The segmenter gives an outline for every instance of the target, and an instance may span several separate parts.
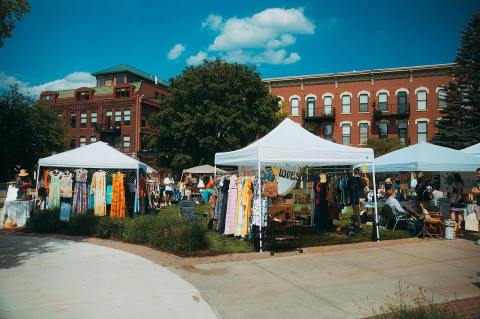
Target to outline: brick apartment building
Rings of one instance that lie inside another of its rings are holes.
[[[434,123],[442,115],[438,112],[446,106],[445,86],[454,79],[453,72],[453,64],[434,65],[384,69],[365,71],[358,71],[327,74],[271,78],[262,80],[267,84],[272,95],[278,96],[281,100],[283,110],[288,113],[289,117],[315,134],[338,143],[355,146],[364,145],[369,137],[398,137],[407,145],[429,140],[435,132]]]
[[[156,111],[160,106],[161,97],[168,95],[168,85],[159,82],[157,78],[131,66],[122,64],[91,74],[96,77],[96,87],[82,87],[70,90],[54,91],[45,91],[40,94],[40,103],[50,105],[66,123],[68,138],[68,145],[70,149],[98,141],[105,141],[117,149],[131,156],[144,160],[153,154],[145,147],[147,138],[158,133],[149,127],[147,120],[150,114]]]

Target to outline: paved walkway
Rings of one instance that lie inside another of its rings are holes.
[[[369,316],[389,297],[394,298],[400,287],[407,291],[414,291],[421,287],[432,293],[435,303],[455,299],[461,299],[480,296],[480,247],[471,241],[458,239],[453,241],[423,240],[410,241],[403,245],[391,245],[353,250],[331,251],[318,252],[301,255],[195,265],[185,265],[181,268],[174,268],[177,273],[198,288],[209,304],[216,309],[222,318],[355,318]],[[472,302],[477,303],[479,299],[475,298]]]
[[[138,256],[114,249],[89,244],[56,239],[22,236],[0,236],[0,318],[33,318],[37,319],[48,318],[183,318],[217,318],[212,309],[203,299],[197,289],[166,268]]]

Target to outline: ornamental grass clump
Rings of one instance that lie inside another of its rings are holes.
[[[100,238],[107,239],[122,240],[124,235],[125,223],[124,219],[116,219],[108,217],[104,217],[99,219],[95,230],[95,236]]]
[[[85,214],[83,215],[74,215],[70,217],[67,228],[67,232],[69,235],[86,236],[90,236],[96,234],[96,227],[101,217],[96,216],[89,214]]]
[[[32,232],[41,233],[56,233],[60,232],[64,229],[65,225],[60,221],[60,209],[53,209],[51,210],[47,210],[39,211],[32,213],[30,217],[27,222],[27,230]]]

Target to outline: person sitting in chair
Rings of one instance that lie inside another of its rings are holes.
[[[409,214],[411,216],[416,216],[417,212],[407,206],[402,206],[395,196],[395,191],[396,190],[392,189],[388,191],[387,192],[387,200],[386,202],[391,208],[396,210],[397,212]]]

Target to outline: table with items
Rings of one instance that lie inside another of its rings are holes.
[[[2,227],[9,219],[13,220],[16,224],[17,227],[21,227],[25,226],[27,220],[30,216],[30,214],[33,210],[34,206],[34,200],[28,200],[24,201],[18,200],[14,200],[10,201],[5,201],[2,213],[0,217]]]

